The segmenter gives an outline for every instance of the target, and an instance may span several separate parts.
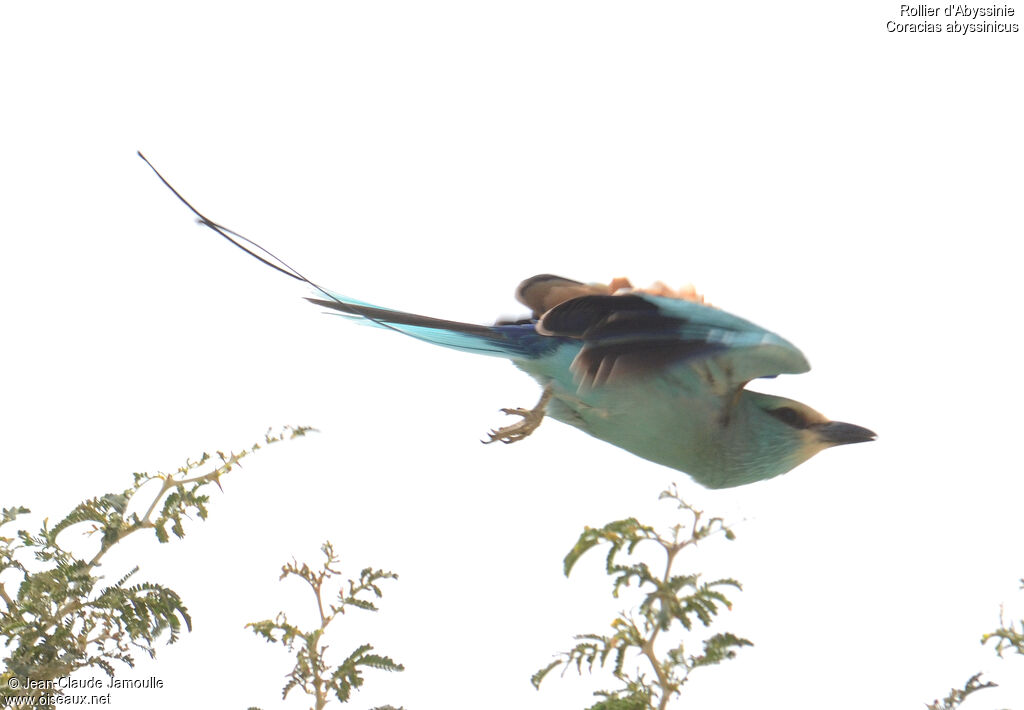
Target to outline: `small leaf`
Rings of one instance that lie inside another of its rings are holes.
[[[531,677],[531,682],[535,688],[539,690],[541,682],[553,669],[559,666],[563,663],[562,659],[555,659],[548,664],[548,665],[534,673]]]

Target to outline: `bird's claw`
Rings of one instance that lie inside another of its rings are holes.
[[[527,410],[522,408],[504,408],[500,411],[506,414],[521,416],[522,420],[511,425],[491,430],[488,434],[489,439],[482,442],[488,444],[498,441],[508,444],[520,441],[534,432],[539,426],[544,416],[544,411]]]
[[[501,412],[507,415],[520,416],[522,420],[513,424],[489,431],[487,440],[482,440],[482,443],[488,444],[500,441],[507,444],[513,443],[523,440],[535,431],[540,425],[546,413],[546,406],[551,394],[550,389],[546,387],[540,401],[533,409],[519,408],[501,408]]]

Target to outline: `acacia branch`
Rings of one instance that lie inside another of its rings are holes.
[[[645,641],[641,647],[641,651],[651,664],[658,679],[658,684],[662,691],[659,703],[659,710],[665,710],[672,694],[677,688],[670,680],[657,658],[654,648],[654,644],[661,630],[660,626],[655,625],[651,634]],[[676,556],[690,541],[685,541],[681,543],[671,544],[666,543],[659,535],[656,539],[666,551],[666,566],[662,581],[666,584],[670,577],[672,565]]]
[[[13,615],[18,613],[15,603],[7,593],[5,589],[4,584],[0,581],[0,597],[4,602],[7,608],[7,612]]]

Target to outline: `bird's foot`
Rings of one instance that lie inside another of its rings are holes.
[[[487,444],[499,441],[508,444],[523,440],[535,431],[540,425],[546,413],[546,406],[551,396],[551,390],[550,385],[545,388],[540,400],[533,409],[517,408],[503,408],[499,410],[505,414],[519,416],[522,420],[511,425],[492,430],[488,434],[489,439],[481,442]]]

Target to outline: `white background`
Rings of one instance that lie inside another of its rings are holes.
[[[114,707],[276,707],[291,659],[242,628],[285,607],[298,623],[312,622],[311,598],[298,581],[277,582],[279,567],[293,555],[316,562],[323,539],[333,540],[352,576],[367,564],[397,571],[377,614],[342,618],[332,644],[338,659],[364,640],[407,666],[405,674],[370,673],[351,706],[583,708],[610,679],[550,678],[538,694],[528,678],[577,633],[602,631],[627,600],[612,600],[597,553],[566,581],[560,562],[583,527],[627,516],[673,521],[657,493],[674,480],[694,504],[735,524],[738,541],[711,540],[679,568],[738,578],[746,587],[716,626],[754,640],[733,662],[695,674],[679,706],[717,709],[919,707],[980,671],[1003,687],[973,697],[966,708],[1024,706],[1024,658],[999,659],[978,638],[996,627],[1001,602],[1012,619],[1022,616],[1020,293],[1023,35],[894,35],[884,29],[899,3],[545,2],[205,3],[5,3],[0,11],[0,302],[3,310],[0,502],[56,519],[85,497],[125,488],[134,470],[171,470],[204,450],[241,448],[281,423],[316,425],[321,434],[271,448],[225,479],[208,522],[191,524],[186,540],[163,546],[139,535],[104,558],[110,580],[140,561],[140,578],[167,583],[183,596],[196,630],[121,677],[163,679],[163,690],[115,690]],[[878,442],[828,451],[778,480],[717,492],[551,421],[518,446],[482,446],[478,439],[505,420],[497,408],[534,404],[538,387],[506,363],[444,350],[328,318],[299,298],[308,293],[200,227],[134,154],[139,148],[207,215],[257,240],[322,284],[374,303],[478,323],[523,312],[511,297],[518,280],[545,271],[593,282],[625,274],[639,284],[693,282],[717,305],[776,331],[803,348],[815,370],[760,386],[879,432]]]

